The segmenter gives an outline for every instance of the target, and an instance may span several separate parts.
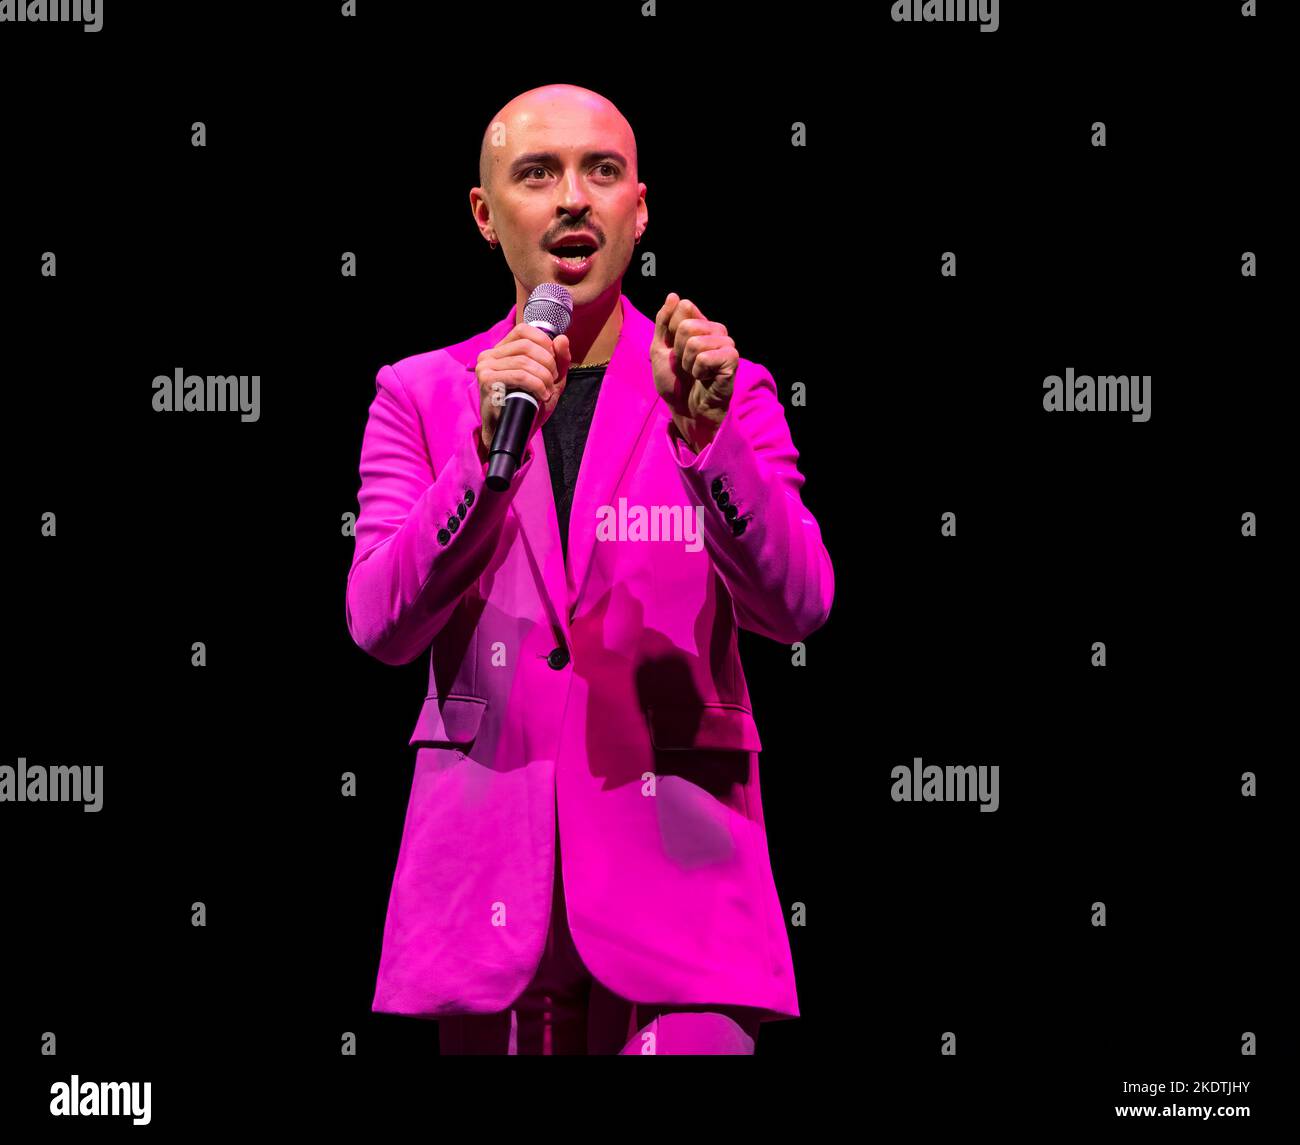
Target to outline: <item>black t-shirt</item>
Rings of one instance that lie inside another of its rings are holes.
[[[564,390],[554,411],[542,427],[555,499],[562,546],[566,562],[569,523],[578,472],[604,374],[607,365],[590,367],[570,367]]]

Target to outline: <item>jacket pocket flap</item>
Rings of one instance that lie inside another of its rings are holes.
[[[699,749],[753,751],[760,752],[762,747],[756,724],[750,711],[740,706],[727,704],[704,704],[700,705],[663,705],[647,707],[646,712],[653,746],[660,750],[686,750]]]
[[[486,699],[463,695],[428,696],[425,700],[409,744],[447,744],[468,745],[475,739],[487,704]]]

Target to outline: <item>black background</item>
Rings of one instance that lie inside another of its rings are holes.
[[[361,435],[379,366],[487,329],[513,305],[514,282],[469,217],[482,128],[512,95],[544,82],[578,82],[612,98],[636,130],[657,276],[631,268],[622,289],[649,316],[671,290],[692,298],[776,378],[836,577],[836,606],[797,670],[787,648],[746,632],[740,645],[761,734],[764,806],[779,896],[807,904],[807,926],[790,929],[802,1018],[763,1025],[751,1083],[715,1095],[718,1111],[850,1112],[864,1124],[1113,1127],[1123,1081],[1251,1080],[1246,1097],[1181,1097],[1180,1104],[1249,1104],[1253,1129],[1281,1110],[1275,1079],[1295,1040],[1283,1023],[1281,817],[1293,787],[1280,723],[1295,635],[1282,612],[1283,452],[1292,440],[1294,367],[1283,360],[1283,157],[1295,132],[1283,112],[1276,17],[1242,18],[1239,4],[1002,3],[1000,30],[891,23],[886,2],[847,8],[661,4],[651,20],[633,3],[452,9],[361,1],[361,17],[341,20],[337,4],[106,5],[104,28],[0,24],[6,202],[1,243],[10,571],[3,764],[104,764],[105,808],[3,803],[3,1118],[44,1123],[53,1080],[152,1080],[155,1126],[247,1125],[250,1111],[324,1127],[409,1109],[435,1130],[445,1103],[500,1095],[548,1067],[439,1066],[435,1023],[370,1013],[384,915],[414,761],[407,740],[425,690],[426,661],[390,669],[353,646],[343,618]],[[150,381],[175,371],[261,375],[261,420],[154,413]],[[1066,371],[1152,374],[1152,417],[1044,413],[1041,380]],[[891,767],[924,761],[1001,766],[1001,808],[891,802]],[[630,1115],[667,1125],[639,1082]],[[665,1067],[677,1081],[711,1076],[700,1063]],[[358,278],[339,276],[341,252],[357,252]],[[359,798],[339,797],[342,772],[357,773]],[[1109,666],[1090,668],[1092,641],[1106,641]],[[1240,276],[1244,250],[1258,253],[1260,277]],[[1259,798],[1239,796],[1245,770],[1259,775]],[[939,277],[942,252],[957,253],[958,277]],[[1258,515],[1260,537],[1240,536],[1242,512]],[[1244,1030],[1258,1034],[1259,1057],[1239,1055]],[[58,513],[57,539],[39,536],[45,511]],[[207,124],[207,148],[189,146],[193,121]],[[42,252],[57,253],[58,277],[40,276]],[[958,537],[939,537],[945,511],[958,514]],[[44,1031],[58,1035],[58,1057],[39,1056]],[[1092,902],[1107,903],[1107,928],[1090,926]],[[340,1057],[342,1032],[357,1034],[358,1056]]]

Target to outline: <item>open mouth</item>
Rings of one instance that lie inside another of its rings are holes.
[[[549,252],[562,261],[576,266],[586,262],[595,252],[595,248],[589,245],[581,244],[575,244],[553,247]]]

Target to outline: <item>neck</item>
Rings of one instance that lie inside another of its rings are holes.
[[[603,362],[611,359],[621,330],[623,317],[621,302],[621,279],[612,284],[607,290],[588,303],[575,305],[567,332],[572,366],[578,366],[588,362]],[[530,292],[517,283],[516,322],[520,321]]]

